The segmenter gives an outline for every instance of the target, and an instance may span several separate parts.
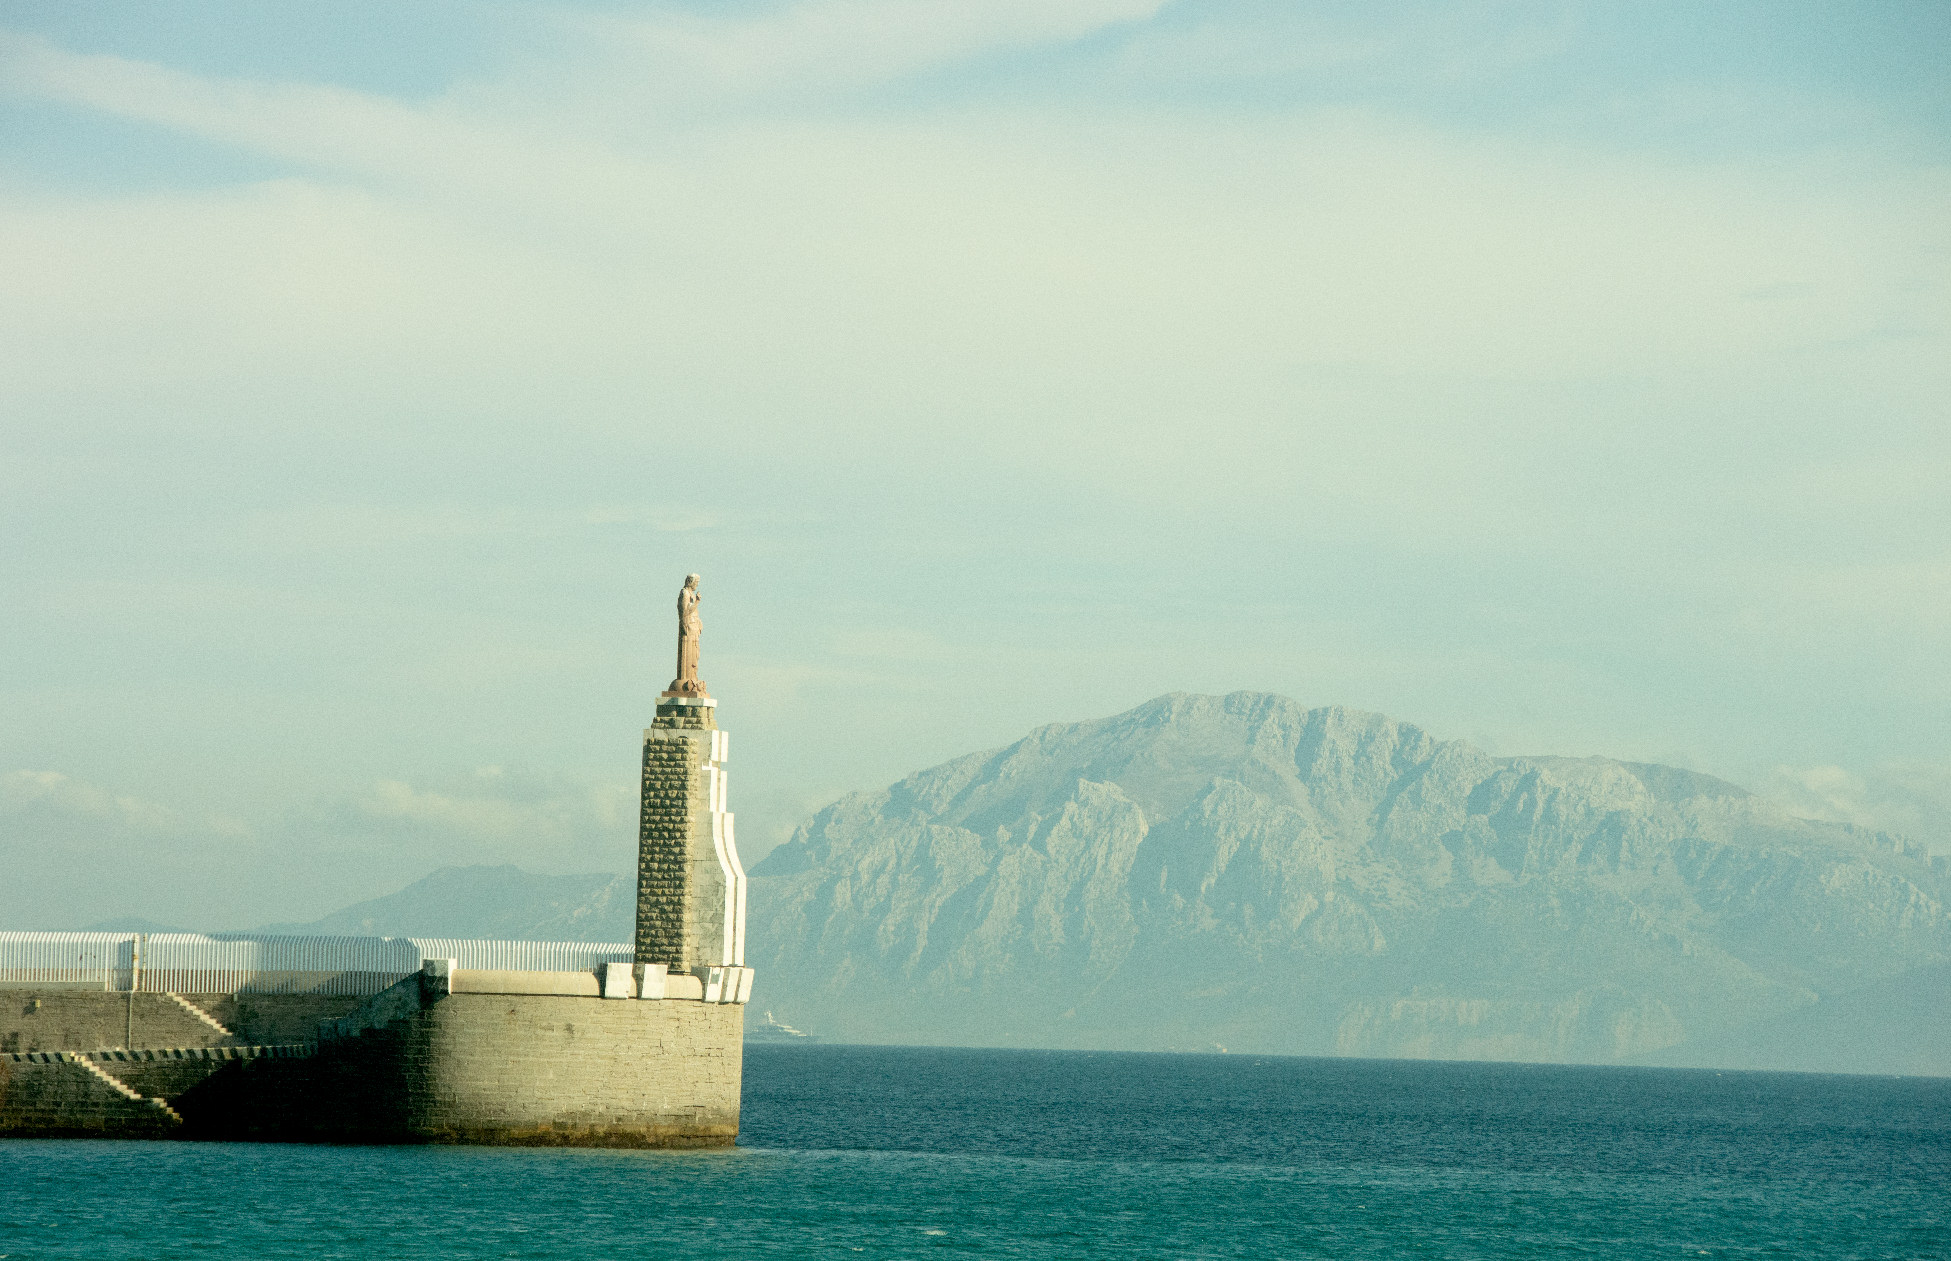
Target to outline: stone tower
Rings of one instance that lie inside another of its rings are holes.
[[[652,726],[644,732],[638,887],[634,956],[639,964],[662,965],[672,974],[697,973],[705,982],[708,993],[721,986],[736,986],[723,1000],[734,1001],[750,986],[750,973],[743,969],[746,880],[737,855],[732,815],[726,808],[728,734],[716,726],[716,703],[696,674],[700,633],[698,578],[692,574],[679,596],[679,675],[658,699]]]

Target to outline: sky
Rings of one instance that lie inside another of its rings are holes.
[[[1951,852],[1951,90],[1951,7],[1940,3],[1262,3],[1257,0],[821,0],[765,4],[223,3],[115,6],[0,0],[0,927],[68,928],[122,915],[209,929],[308,919],[460,862],[568,873],[631,868],[640,732],[674,664],[674,597],[685,572],[703,574],[703,670],[731,736],[731,798],[748,867],[819,805],[1046,724],[1109,715],[1168,691],[1259,690],[1379,712],[1494,751],[1659,760],[1729,777],[1804,814],[1899,831]]]

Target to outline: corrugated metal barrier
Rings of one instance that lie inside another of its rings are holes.
[[[296,993],[362,995],[377,993],[419,969],[426,958],[454,959],[461,968],[530,971],[582,971],[632,959],[632,947],[621,943],[579,943],[366,937],[100,933],[0,932],[0,987],[51,986],[119,991],[194,993]]]

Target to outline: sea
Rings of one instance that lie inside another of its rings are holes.
[[[1250,1056],[754,1045],[747,1049],[742,1134],[737,1148],[694,1152],[28,1141],[0,1142],[0,1254],[10,1258],[1279,1258],[1951,1258],[1951,1079]]]

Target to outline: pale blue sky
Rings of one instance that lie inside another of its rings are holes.
[[[684,571],[705,573],[705,676],[724,700],[744,849],[756,857],[823,801],[1050,722],[1109,714],[1167,690],[1263,689],[1388,713],[1495,749],[1673,760],[1738,779],[1807,812],[1906,830],[1951,850],[1951,6],[1940,4],[1353,4],[828,0],[789,5],[0,4],[0,863],[0,924],[55,927],[123,913],[216,925],[299,919],[465,860],[591,871],[628,863],[635,736],[670,669],[671,601]]]

